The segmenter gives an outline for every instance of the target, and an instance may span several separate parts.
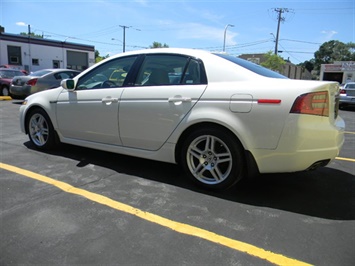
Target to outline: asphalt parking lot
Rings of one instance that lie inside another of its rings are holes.
[[[42,152],[35,150],[26,136],[20,132],[18,112],[21,101],[0,101],[0,265],[178,265],[355,265],[355,109],[339,110],[346,123],[346,142],[338,158],[325,167],[310,172],[263,175],[251,182],[246,182],[224,193],[213,193],[196,189],[184,176],[177,166],[173,165],[72,146],[64,145],[52,152]]]

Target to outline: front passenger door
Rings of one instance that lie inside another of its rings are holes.
[[[119,136],[118,113],[120,99],[124,86],[124,82],[137,57],[132,55],[131,57],[122,57],[114,59],[103,64],[89,72],[78,80],[74,91],[63,90],[57,101],[57,121],[61,135],[69,140],[80,140],[104,144],[121,145]],[[114,77],[113,73],[120,73],[119,77]]]

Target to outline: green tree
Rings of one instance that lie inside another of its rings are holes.
[[[43,38],[43,35],[36,34],[33,32],[31,32],[30,35],[32,37],[39,38]],[[24,32],[21,32],[20,35],[28,36],[28,33]]]
[[[164,44],[157,42],[152,42],[154,43],[150,46],[148,47],[153,48],[168,48],[169,47],[165,42]]]
[[[301,66],[306,69],[310,72],[314,69],[315,65],[315,59],[310,59],[312,60],[307,60],[304,62],[297,65]]]
[[[350,52],[351,54],[351,61],[355,61],[355,43],[351,42],[347,44]]]
[[[321,64],[330,64],[335,62],[333,61],[350,61],[354,59],[354,53],[352,53],[352,49],[353,51],[355,46],[353,43],[345,44],[342,42],[334,40],[333,40],[326,42],[321,45],[318,51],[316,51],[314,55],[315,57],[315,68],[316,70],[320,70],[320,69]]]
[[[98,50],[95,50],[95,63],[97,63],[109,57],[109,54],[108,54],[105,56],[100,56],[100,54]]]
[[[279,56],[274,54],[272,51],[269,51],[268,53],[264,55],[266,60],[260,64],[262,65],[262,66],[277,72],[281,73],[282,71],[282,67],[285,63],[286,64],[285,60]]]

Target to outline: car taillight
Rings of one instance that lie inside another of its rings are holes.
[[[26,84],[32,86],[36,85],[38,79],[36,78],[32,79],[31,79],[26,82]]]
[[[345,89],[341,89],[340,92],[340,94],[346,94],[346,90]]]
[[[308,93],[306,94],[300,95],[295,101],[290,111],[290,113],[294,113],[305,114],[323,116],[329,116],[329,104],[328,93],[325,91],[323,92]]]

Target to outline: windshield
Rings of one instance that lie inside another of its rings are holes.
[[[229,55],[223,54],[216,54],[218,53],[214,54],[234,63],[253,72],[266,77],[275,78],[281,78],[286,79],[288,78],[278,73],[246,60]]]

